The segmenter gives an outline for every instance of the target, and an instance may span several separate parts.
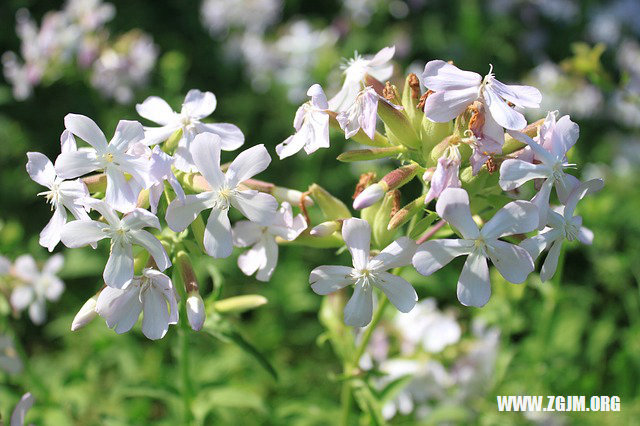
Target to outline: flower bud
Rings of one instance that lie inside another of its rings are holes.
[[[255,309],[268,303],[268,300],[263,296],[255,294],[247,294],[249,295],[235,296],[215,301],[212,305],[216,312],[225,314],[232,313],[241,313]]]
[[[102,192],[104,193],[106,191],[107,181],[107,177],[105,173],[99,173],[101,174],[96,174],[81,178],[82,182],[86,185],[89,192],[91,193]]]
[[[417,198],[405,206],[393,215],[388,224],[387,229],[391,230],[396,229],[401,226],[408,222],[411,218],[424,209],[424,202],[426,194]]]
[[[395,205],[399,200],[400,195],[398,190],[393,190],[386,193],[381,204],[376,213],[375,218],[372,224],[372,235],[377,247],[381,248],[385,247],[392,242],[396,233],[395,229],[389,230],[388,227],[391,215]]]
[[[429,158],[429,154],[434,147],[444,140],[447,136],[451,135],[453,130],[450,122],[439,123],[431,121],[423,114],[422,115],[420,131],[419,133],[422,144],[422,149],[423,157],[427,159]]]
[[[402,96],[402,104],[412,126],[416,132],[420,132],[420,126],[422,121],[423,113],[417,106],[421,95],[420,84],[419,80],[416,74],[410,72],[405,81]]]
[[[74,318],[71,327],[71,331],[76,331],[84,327],[88,324],[98,315],[95,310],[99,293],[93,296],[86,301],[80,309]]]
[[[397,156],[397,155],[408,151],[404,146],[392,146],[394,147],[375,148],[363,149],[347,151],[341,154],[337,158],[337,160],[344,162],[366,161],[371,160]]]
[[[204,303],[199,293],[197,291],[189,294],[186,301],[186,308],[188,320],[191,327],[195,332],[201,330],[206,318],[206,314],[205,310]]]
[[[342,221],[338,220],[330,221],[324,222],[316,226],[310,230],[310,235],[319,238],[329,236],[336,232],[340,230],[342,225]]]
[[[390,172],[382,178],[380,182],[386,183],[387,187],[386,191],[399,188],[404,185],[411,180],[412,180],[419,170],[420,167],[417,163],[413,162],[409,164],[396,169]]]
[[[327,220],[351,218],[351,214],[347,206],[340,200],[332,195],[322,187],[314,183],[309,188],[309,193],[318,205]]]
[[[365,188],[355,199],[353,203],[353,209],[359,210],[371,206],[384,197],[385,193],[388,191],[389,187],[385,182],[382,181],[371,185]]]
[[[387,128],[395,137],[399,143],[410,148],[417,149],[421,146],[421,142],[411,124],[405,113],[399,110],[393,105],[386,102],[378,102],[378,114]]]
[[[287,202],[294,206],[299,205],[303,197],[303,193],[300,191],[283,187],[274,186],[272,194],[279,202]],[[307,208],[315,204],[310,197],[304,197],[304,204]]]
[[[361,128],[357,133],[349,138],[351,140],[355,142],[363,145],[379,147],[388,147],[392,145],[387,138],[380,133],[376,131],[375,135],[373,140],[369,138]],[[342,132],[339,122],[337,120],[337,113],[333,111],[327,111],[329,118],[329,122],[331,127]]]

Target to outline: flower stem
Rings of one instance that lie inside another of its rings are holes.
[[[190,374],[190,370],[189,349],[190,351],[189,336],[190,329],[185,312],[181,312],[179,337],[180,343],[179,365],[182,382],[182,386],[181,390],[184,409],[184,425],[190,425],[193,419],[192,412],[192,383]]]
[[[341,395],[341,405],[342,409],[340,423],[343,426],[349,426],[349,421],[351,410],[352,400],[351,389],[351,385],[349,380],[344,380],[342,384]],[[344,373],[347,373],[349,371],[349,367],[345,362],[344,369]]]

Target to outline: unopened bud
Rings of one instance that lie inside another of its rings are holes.
[[[417,163],[412,163],[407,165],[403,166],[392,171],[383,177],[380,182],[382,183],[386,183],[387,187],[386,191],[399,188],[411,180],[416,175],[420,168]]]
[[[186,308],[188,320],[191,327],[194,331],[198,331],[202,329],[204,323],[206,318],[206,314],[203,300],[198,292],[193,292],[188,295],[186,302]]]
[[[424,201],[427,195],[425,194],[406,205],[395,213],[390,220],[387,229],[391,230],[396,229],[406,223],[414,216],[418,213],[423,210],[424,206]]]
[[[385,193],[388,191],[389,187],[387,183],[382,181],[371,185],[365,188],[355,199],[353,203],[353,209],[359,210],[371,206],[384,197]]]
[[[319,238],[329,236],[336,232],[340,230],[342,225],[342,220],[336,220],[334,221],[330,221],[324,222],[316,226],[310,230],[310,235]]]
[[[102,192],[106,192],[107,181],[107,177],[105,173],[101,173],[99,174],[92,175],[85,177],[81,178],[82,182],[86,185],[89,192],[91,193]]]
[[[274,186],[272,194],[279,202],[287,202],[294,206],[299,205],[303,198],[303,193],[300,191],[283,187]],[[309,197],[304,197],[304,205],[308,207],[314,205],[313,200]]]
[[[98,293],[87,300],[80,309],[74,318],[71,327],[71,331],[76,331],[84,327],[88,324],[98,315],[95,309],[99,293]]]
[[[452,134],[453,129],[450,122],[438,123],[440,122],[434,122],[429,119],[423,114],[421,120],[420,138],[422,142],[422,151],[424,159],[428,159],[430,153],[435,146]]]
[[[418,77],[414,73],[410,73],[405,80],[402,96],[402,104],[412,126],[417,133],[418,131],[419,133],[423,115],[422,111],[417,108],[418,103],[421,95],[420,84]]]
[[[337,158],[337,160],[344,162],[366,161],[371,160],[397,156],[397,155],[408,151],[404,146],[399,145],[391,147],[362,149],[347,151],[341,154]]]
[[[314,183],[309,188],[309,192],[312,197],[320,208],[322,212],[327,220],[351,218],[351,214],[347,206],[340,200],[332,195],[322,187]]]
[[[392,211],[400,195],[398,190],[393,190],[386,193],[373,221],[372,226],[372,235],[377,247],[381,248],[385,247],[392,242],[395,234],[395,229],[389,230],[388,225]]]
[[[386,102],[378,102],[378,114],[390,132],[399,143],[410,148],[417,149],[421,146],[421,142],[419,139],[417,134],[405,113],[393,105]]]

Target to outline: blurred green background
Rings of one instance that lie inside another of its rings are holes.
[[[258,30],[237,25],[210,32],[202,18],[200,1],[137,2],[113,0],[117,15],[105,25],[113,36],[137,28],[153,36],[159,56],[146,84],[135,89],[132,103],[118,103],[92,88],[89,74],[71,62],[55,77],[38,85],[29,100],[14,101],[8,81],[0,81],[0,254],[12,259],[27,252],[44,261],[48,253],[38,245],[38,234],[51,214],[25,171],[26,151],[40,151],[53,159],[58,154],[64,116],[71,111],[92,117],[110,136],[119,119],[138,119],[134,106],[150,95],[161,96],[177,109],[189,88],[213,91],[219,102],[213,120],[234,123],[244,131],[248,146],[263,142],[270,152],[292,132],[291,122],[300,100],[296,73],[279,74],[278,70],[305,66],[307,79],[298,84],[305,90],[312,82],[320,82],[330,96],[339,87],[339,59],[396,44],[397,82],[408,68],[418,72],[430,58],[453,59],[459,67],[485,73],[490,62],[500,80],[537,85],[545,98],[562,102],[543,106],[570,114],[582,129],[580,139],[570,156],[582,177],[605,177],[606,189],[580,203],[580,213],[596,237],[593,246],[569,246],[563,273],[552,282],[541,283],[536,273],[522,286],[512,285],[492,274],[493,297],[482,310],[460,307],[454,290],[459,268],[451,266],[430,277],[409,276],[421,297],[435,297],[442,308],[453,309],[466,334],[473,318],[481,317],[502,332],[494,372],[454,424],[640,424],[640,129],[638,24],[628,17],[639,15],[640,5],[632,1],[527,1],[523,0],[467,1],[287,1],[280,5],[275,18]],[[340,365],[328,344],[317,341],[323,330],[317,316],[322,299],[308,288],[308,273],[314,266],[349,262],[348,255],[326,250],[281,248],[279,265],[269,284],[241,274],[233,258],[200,262],[197,270],[206,294],[211,291],[210,266],[216,268],[224,297],[257,292],[270,301],[260,309],[231,318],[240,333],[269,359],[279,374],[277,381],[241,349],[201,333],[190,337],[193,380],[198,389],[193,411],[203,424],[333,425],[339,413]],[[181,420],[180,378],[176,363],[178,331],[172,328],[163,340],[151,343],[138,329],[119,337],[99,319],[77,333],[69,332],[71,320],[84,301],[98,290],[107,248],[63,250],[66,261],[62,276],[68,288],[58,303],[48,305],[49,320],[43,327],[34,326],[27,317],[13,318],[5,301],[0,301],[2,332],[14,336],[26,355],[25,371],[15,376],[0,372],[0,412],[5,420],[22,393],[32,391],[37,401],[28,418],[37,424],[179,424]],[[345,149],[344,137],[335,133],[331,149],[274,162],[260,178],[303,191],[315,181],[348,202],[360,172],[375,169],[380,176],[392,164],[341,164],[334,158]],[[520,413],[497,413],[495,395],[620,395],[621,413],[557,413],[538,418]],[[0,4],[0,51],[19,51],[20,43],[14,29],[16,11],[26,6],[38,23],[46,11],[63,8],[60,1],[6,0]],[[309,55],[275,55],[267,49],[289,32],[292,22],[304,21],[317,32],[328,28],[327,42]],[[248,32],[264,42],[253,52],[237,43]],[[247,14],[257,14],[257,0],[233,6]],[[395,424],[418,424],[415,416],[395,416]],[[543,109],[528,117],[533,120],[545,116]]]

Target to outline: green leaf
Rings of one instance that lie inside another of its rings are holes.
[[[363,412],[367,414],[369,420],[368,424],[375,425],[385,425],[386,423],[384,418],[382,415],[382,411],[380,401],[377,399],[372,390],[367,383],[361,380],[354,380],[353,384],[354,396],[359,406]]]
[[[413,376],[411,375],[404,375],[392,381],[386,385],[383,389],[378,392],[378,398],[380,402],[385,403],[390,401],[412,380]]]
[[[410,230],[409,237],[412,239],[416,239],[420,237],[427,229],[438,217],[437,213],[431,211],[428,215],[416,223],[414,227]]]
[[[245,295],[237,296],[215,301],[210,305],[217,311],[221,313],[242,313],[259,307],[268,303],[268,299],[263,296],[256,294],[251,294],[249,295]]]

